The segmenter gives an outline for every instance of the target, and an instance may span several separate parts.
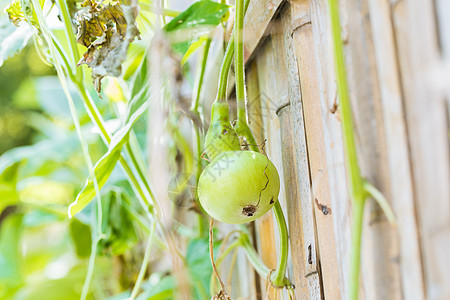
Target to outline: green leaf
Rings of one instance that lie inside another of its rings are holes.
[[[14,148],[4,153],[0,157],[0,176],[6,176],[6,173],[11,166],[28,158],[27,164],[20,169],[22,174],[24,168],[33,170],[26,171],[35,177],[37,168],[50,161],[55,161],[65,163],[69,160],[69,156],[79,149],[77,146],[79,145],[76,135],[72,134],[67,134],[69,135],[44,140],[32,145],[19,147]]]
[[[33,34],[33,30],[28,24],[24,24],[19,28],[14,26],[8,19],[5,15],[1,15],[0,18],[0,67],[5,60],[11,57],[16,54],[26,46],[31,38]]]
[[[36,280],[31,280],[11,297],[7,299],[24,300],[34,300],[38,299],[53,300],[76,300],[80,299],[81,288],[86,272],[85,266],[81,265],[78,265],[73,268],[70,271],[65,277],[53,280],[46,279],[45,276],[38,276]],[[87,299],[94,299],[92,292],[88,292]],[[97,263],[96,267],[98,267]]]
[[[16,188],[16,182],[17,174],[19,163],[13,163],[12,165],[4,169],[2,173],[0,173],[0,213],[8,206],[16,204],[20,200]]]
[[[20,248],[20,240],[23,229],[22,222],[23,214],[13,214],[6,217],[1,223],[0,232],[0,298],[3,299],[4,293],[10,292],[9,289],[17,289],[23,282],[23,275],[21,271],[21,264],[22,260]]]
[[[41,226],[53,223],[62,220],[61,215],[57,214],[54,212],[47,211],[39,209],[33,209],[31,210],[25,214],[23,221],[23,225],[28,228]]]
[[[159,281],[155,284],[148,284],[144,285],[144,292],[139,295],[136,299],[139,300],[166,300],[174,298],[174,291],[176,287],[176,283],[175,279],[171,276],[166,276]]]
[[[125,126],[128,126],[125,124],[132,122],[136,122],[138,118],[142,115],[144,111],[148,108],[150,95],[150,86],[149,82],[150,78],[150,73],[148,67],[147,52],[143,58],[135,74],[130,83],[131,87],[131,93],[130,97],[131,99],[128,105],[124,120]]]
[[[209,253],[209,238],[196,238],[198,239],[193,239],[189,242],[187,250],[186,258],[189,272],[195,288],[195,299],[200,299],[205,298],[206,293],[206,298],[210,298],[209,289],[210,280],[212,272],[212,268]],[[216,254],[220,242],[214,242],[214,251]]]
[[[104,186],[107,180],[111,174],[117,163],[120,157],[121,153],[121,149],[126,140],[127,134],[121,139],[115,139],[111,144],[110,148],[102,158],[98,161],[94,167],[94,175],[97,181],[98,186],[99,190]],[[91,200],[95,197],[96,193],[93,176],[91,175],[87,180],[84,187],[77,196],[74,202],[69,206],[68,211],[69,218],[70,218],[81,210],[90,203]]]
[[[114,135],[107,151],[105,155],[98,161],[94,167],[94,176],[96,177],[99,189],[103,187],[111,174],[121,155],[121,150],[123,146],[128,140],[130,131],[135,123],[142,115],[148,107],[149,103],[149,88],[142,88],[133,98],[130,102],[125,120],[126,122]],[[87,180],[84,187],[77,196],[74,202],[69,207],[68,213],[70,217],[83,209],[95,196],[95,188],[92,176],[90,176]],[[146,68],[146,64],[144,61],[142,68]]]
[[[91,227],[83,223],[76,219],[72,219],[69,225],[70,234],[74,243],[77,256],[81,258],[89,257],[91,250]]]
[[[166,25],[163,29],[167,34],[171,40],[175,51],[183,55],[186,53],[192,43],[196,41],[200,37],[209,34],[223,19],[227,14],[229,10],[229,6],[228,5],[215,2],[208,0],[204,0],[196,2]]]
[[[136,96],[140,94],[143,89],[148,90],[149,88],[149,76],[150,74],[148,68],[148,62],[147,57],[148,59],[147,51],[143,56],[138,67],[131,80],[130,85],[132,86],[131,91],[131,99],[135,98]]]
[[[198,41],[194,42],[190,45],[188,49],[184,55],[181,61],[181,65],[184,65],[191,56],[196,50],[202,47],[206,40],[205,38],[200,38]]]
[[[102,210],[103,214],[102,225],[102,231],[106,237],[100,240],[98,249],[99,253],[104,252],[110,252],[114,255],[119,255],[124,253],[137,242],[137,236],[132,222],[133,218],[124,206],[126,199],[121,191],[113,188],[107,195],[107,199],[102,200]]]

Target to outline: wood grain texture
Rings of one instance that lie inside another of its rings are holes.
[[[434,72],[436,66],[443,65],[436,24],[434,1],[425,0],[423,1],[400,1],[392,5],[392,13],[401,74],[401,81],[404,94],[404,106],[406,112],[411,156],[415,195],[421,236],[422,256],[424,267],[426,292],[428,299],[450,299],[450,262],[446,257],[446,253],[450,253],[450,154],[448,132],[448,104],[445,100],[445,92],[435,86],[431,76]]]
[[[400,82],[396,50],[392,25],[389,1],[369,0],[370,15],[377,67],[377,72],[380,86],[381,102],[383,112],[384,132],[387,150],[387,160],[389,168],[389,177],[391,186],[390,193],[386,195],[392,202],[394,212],[397,218],[400,253],[399,260],[400,266],[403,297],[407,299],[423,299],[425,295],[423,281],[421,253],[419,245],[419,236],[414,201],[414,197],[407,137],[406,122],[402,104],[402,94]]]
[[[277,112],[280,118],[290,119],[292,129],[283,128],[283,121],[281,130],[282,134],[282,144],[285,140],[291,140],[293,148],[293,159],[289,160],[290,154],[287,153],[287,147],[283,145],[285,166],[285,170],[296,169],[297,176],[286,180],[292,188],[298,188],[298,197],[295,203],[289,204],[298,211],[288,209],[289,226],[291,234],[302,234],[302,244],[295,246],[295,239],[291,238],[291,246],[293,257],[303,253],[294,264],[294,270],[304,269],[306,278],[301,280],[306,280],[308,288],[309,299],[320,299],[324,298],[322,282],[320,278],[321,272],[317,246],[318,248],[319,244],[316,234],[315,221],[309,164],[302,105],[299,75],[291,33],[293,21],[290,4],[286,4],[282,9],[272,31],[272,44],[274,56],[274,64],[279,71],[287,74],[287,80],[279,80],[277,95],[283,95],[287,92],[287,102],[283,96],[279,99]],[[336,257],[332,246],[327,253],[332,253],[332,256]],[[301,225],[301,233],[297,228],[296,223]],[[331,237],[333,241],[333,230],[331,229]],[[325,258],[326,263],[333,264]],[[301,215],[301,221],[296,219]],[[293,136],[284,138],[289,134]]]
[[[340,284],[341,299],[347,299],[348,279],[348,273],[350,261],[350,252],[351,234],[350,230],[351,218],[351,208],[348,193],[342,141],[341,126],[338,114],[332,112],[336,109],[336,87],[335,82],[333,57],[331,49],[330,31],[327,3],[322,0],[312,0],[310,3],[310,11],[311,27],[313,39],[313,51],[315,58],[315,72],[317,72],[318,93],[317,98],[320,104],[320,122],[322,122],[322,128],[326,162],[325,174],[328,178],[333,219],[333,225],[336,244],[336,253],[338,265]]]
[[[334,208],[331,203],[323,131],[321,106],[319,101],[318,76],[314,51],[309,1],[292,1],[293,20],[298,20],[292,30],[292,35],[294,42],[298,68],[300,76],[301,93],[302,97],[299,105],[303,107],[304,120],[305,124],[312,192],[310,198],[311,204],[314,208],[317,232],[324,292],[325,298],[340,299],[340,288],[339,273],[333,222],[333,216]]]
[[[368,4],[367,0],[340,0],[341,23],[344,33],[345,46],[344,48],[351,104],[354,120],[354,124],[359,163],[362,175],[385,195],[389,195],[391,188],[387,163],[383,118],[373,42]],[[361,277],[364,295],[361,299],[402,299],[398,258],[398,245],[396,233],[379,207],[373,200],[369,200],[366,205],[363,234],[362,255],[361,267],[364,271]],[[389,203],[391,198],[387,197]]]
[[[289,230],[289,239],[293,265],[290,275],[292,282],[296,287],[295,291],[296,299],[320,299],[320,297],[314,298],[310,289],[311,285],[310,281],[315,281],[319,282],[318,272],[310,273],[309,279],[306,275],[308,271],[305,266],[308,259],[308,254],[311,250],[307,246],[305,252],[305,240],[303,228],[303,224],[305,219],[302,214],[301,199],[301,190],[299,177],[301,173],[298,170],[298,165],[294,142],[295,138],[292,123],[292,119],[291,104],[282,108],[278,113],[281,125],[281,132],[283,163],[283,169],[285,176],[285,183],[287,206],[287,218]],[[320,293],[320,289],[316,290]]]
[[[247,61],[252,57],[258,45],[262,44],[267,36],[270,22],[277,12],[284,0],[260,0],[256,1],[250,1],[250,3],[245,17],[244,38],[244,60]]]
[[[392,228],[377,205],[370,200],[366,210],[363,237],[361,299],[450,299],[450,263],[446,258],[450,250],[450,148],[448,139],[450,86],[449,81],[450,39],[448,21],[450,6],[443,0],[398,0],[340,0],[341,20],[359,160],[363,175],[389,199],[397,217],[398,227]],[[336,91],[327,2],[323,0],[291,0],[288,4],[278,1],[252,1],[255,6],[250,6],[246,34],[252,38],[246,44],[249,121],[259,144],[267,137],[266,151],[280,172],[283,184],[280,200],[288,219],[291,245],[289,273],[297,287],[296,299],[347,299],[350,244],[351,202],[348,195],[339,111]],[[256,222],[258,250],[269,267],[275,267],[277,235],[272,214],[268,214]],[[265,279],[261,279],[260,296],[274,298],[274,290],[265,293]]]

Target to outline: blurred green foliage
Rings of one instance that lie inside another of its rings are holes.
[[[39,76],[54,75],[54,70],[47,65],[43,63],[37,54],[34,47],[28,46],[19,54],[7,60],[0,69],[0,154],[4,153],[8,149],[18,146],[29,144],[33,135],[34,131],[33,127],[27,121],[27,113],[35,111],[39,111],[39,107],[36,96],[34,84],[32,78]]]
[[[90,186],[90,198],[72,219],[68,218],[67,209],[82,189],[89,174],[66,97],[53,67],[42,61],[51,61],[47,50],[38,39],[34,40],[5,22],[3,10],[0,14],[0,135],[0,299],[79,299],[87,273],[91,254],[96,255],[94,272],[88,299],[123,299],[129,296],[138,276],[150,227],[131,187],[117,164],[118,156],[110,162],[101,186],[102,239],[98,243],[97,251],[92,252],[99,209],[93,199],[94,187]],[[98,98],[90,82],[90,71],[84,67],[85,81],[97,107],[111,132],[123,132],[118,142],[121,146],[130,139],[144,153],[141,159],[146,160],[147,118],[145,112],[148,104],[150,71],[147,65],[147,50],[156,17],[145,12],[137,19],[143,39],[132,44],[124,65],[124,78],[105,80],[103,99]],[[165,33],[189,33],[183,41],[172,41],[174,51],[185,56],[184,62],[201,46],[205,37],[228,16],[228,6],[208,0],[203,0],[195,3],[165,27]],[[207,237],[197,235],[196,230],[180,224],[177,230],[186,245],[181,254],[186,270],[188,288],[193,299],[210,299],[209,284],[212,270],[209,257]],[[170,264],[152,268],[160,260],[167,259],[169,245],[159,237],[155,237],[150,266],[137,299],[172,299],[176,297],[178,283]],[[82,134],[87,143],[90,159],[97,163],[108,151],[86,112],[80,97],[73,86],[69,85],[70,94],[73,98],[80,121]],[[184,174],[192,171],[195,157],[189,143],[179,130],[180,112],[173,110],[168,117],[172,145],[171,165],[177,166],[181,156],[185,161]],[[63,30],[53,28],[52,33],[59,40],[64,51],[69,49]],[[183,68],[183,75],[189,78],[195,77],[188,63]],[[11,47],[3,41],[12,36],[15,42]],[[13,56],[27,40],[29,45]],[[2,11],[8,1],[0,0]],[[78,46],[81,54],[86,50]]]

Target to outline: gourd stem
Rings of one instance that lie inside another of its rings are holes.
[[[349,289],[348,299],[353,300],[358,300],[360,265],[361,238],[363,214],[366,196],[366,192],[364,186],[364,181],[361,175],[357,158],[354,134],[354,129],[346,74],[343,51],[343,45],[340,30],[339,12],[337,0],[328,0],[334,56],[338,98],[339,98],[344,147],[344,152],[347,172],[349,177],[349,186],[353,209],[352,240],[352,246]]]
[[[204,76],[206,68],[207,59],[211,43],[211,39],[207,38],[205,42],[200,68],[197,79],[195,92],[194,99],[193,99],[191,111],[198,114],[198,110],[200,97],[203,83]]]
[[[227,98],[227,83],[230,69],[233,58],[235,47],[235,27],[234,27],[227,46],[222,63],[220,71],[219,81],[218,88],[218,92],[216,101],[221,102],[225,102]],[[250,0],[245,0],[244,7],[244,15],[250,3]]]
[[[246,95],[245,97],[244,60],[243,36],[244,18],[244,7],[243,0],[236,0],[236,11],[235,30],[234,34],[235,38],[235,62],[237,111],[238,119],[235,128],[236,131],[239,136],[243,136],[253,151],[260,152],[252,132],[248,125],[247,121],[245,103]],[[288,232],[285,218],[284,217],[280,203],[277,201],[274,207],[274,212],[277,223],[280,238],[277,264],[278,266],[276,270],[271,277],[271,281],[274,286],[281,287],[286,286],[285,275],[287,266],[288,250]]]
[[[196,159],[197,163],[196,170],[196,176],[195,180],[197,186],[199,178],[202,172],[202,161],[201,157],[202,153],[201,146],[202,148],[201,137],[201,129],[196,121],[202,119],[200,115],[199,108],[200,95],[201,95],[208,56],[211,43],[211,39],[209,37],[205,43],[200,68],[197,79],[195,88],[196,92],[192,100],[192,106],[191,111],[194,116],[193,122],[196,145],[197,155]],[[198,229],[199,237],[202,237],[205,232],[205,224],[204,211],[198,199],[197,193],[195,193],[195,201],[198,205],[202,213],[198,213]]]
[[[244,65],[244,51],[243,38],[244,16],[244,0],[236,0],[236,7],[234,36],[235,40],[235,64],[236,86],[237,117],[238,121],[243,124],[247,123],[246,117],[245,102]]]
[[[282,211],[281,204],[277,201],[273,208],[278,227],[279,237],[280,238],[279,245],[279,250],[277,262],[277,268],[273,274],[271,280],[274,286],[281,287],[285,286],[285,275],[287,266],[288,250],[288,232],[284,215]]]
[[[218,90],[216,101],[221,102],[226,102],[227,96],[227,84],[229,72],[231,65],[234,53],[234,35],[232,35],[227,45],[227,46],[222,63],[220,71]],[[234,33],[234,28],[233,31]]]

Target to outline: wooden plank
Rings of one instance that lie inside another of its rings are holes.
[[[448,138],[448,108],[444,92],[435,86],[430,78],[434,68],[442,63],[440,53],[433,1],[424,0],[422,1],[400,1],[392,5],[395,34],[401,73],[401,81],[405,98],[404,103],[407,119],[414,185],[421,236],[422,254],[425,276],[426,291],[428,299],[450,299],[450,262],[446,256],[450,251],[450,159],[450,152]]]
[[[389,171],[387,163],[383,117],[380,96],[380,92],[372,35],[368,3],[362,0],[339,0],[340,6],[341,23],[346,41],[344,49],[347,69],[347,77],[349,84],[350,97],[354,120],[357,149],[359,158],[359,164],[363,177],[380,190],[387,197],[389,202],[392,198],[388,196],[391,190]],[[395,230],[390,224],[377,204],[372,200],[367,202],[364,223],[361,268],[365,270],[362,274],[361,279],[365,299],[402,299],[399,264],[398,259],[399,252],[397,238]]]
[[[310,171],[312,192],[310,196],[311,206],[314,206],[314,214],[316,223],[323,284],[325,298],[340,299],[340,288],[339,273],[333,224],[333,214],[334,208],[331,203],[326,161],[325,147],[321,117],[322,113],[319,98],[318,79],[313,44],[312,27],[310,19],[310,9],[308,1],[294,1],[292,4],[293,24],[291,31],[294,43],[299,74],[302,98],[293,103],[304,114]]]
[[[297,175],[290,175],[291,179],[286,178],[286,182],[289,182],[291,192],[296,188],[297,197],[288,198],[288,205],[294,209],[288,208],[288,216],[291,239],[291,245],[294,267],[294,276],[296,270],[304,269],[305,277],[296,280],[306,280],[308,289],[309,299],[322,299],[324,295],[321,280],[319,274],[321,273],[317,247],[319,243],[315,234],[316,230],[315,226],[310,174],[302,106],[299,76],[291,33],[292,29],[292,21],[290,5],[286,4],[281,10],[280,17],[276,22],[272,31],[272,44],[274,51],[274,67],[281,73],[287,74],[287,81],[282,78],[277,83],[277,94],[278,98],[277,109],[281,124],[283,159],[285,163],[284,172],[295,170]],[[297,291],[297,297],[308,297],[303,292]],[[291,151],[285,144],[285,140],[290,142],[293,148]],[[331,247],[328,253],[332,253],[333,257],[336,257]],[[300,242],[295,236],[301,236]],[[333,234],[331,228],[331,237],[334,241]],[[333,264],[325,258],[326,263]],[[286,119],[291,120],[288,126]]]
[[[304,218],[307,213],[303,214],[301,196],[304,192],[302,190],[300,176],[303,172],[298,172],[298,157],[295,156],[296,153],[294,143],[296,136],[294,135],[291,105],[282,108],[278,113],[281,124],[281,129],[283,160],[283,166],[285,177],[286,194],[290,242],[290,247],[292,254],[293,269],[290,277],[293,283],[296,287],[295,291],[296,299],[322,299],[321,294],[319,272],[312,269],[313,261],[316,257],[312,244],[305,243],[304,223],[309,221],[314,225],[311,210],[308,218]],[[318,265],[315,259],[314,266]]]
[[[389,180],[392,188],[388,198],[393,200],[393,209],[397,219],[400,250],[399,260],[400,264],[403,298],[408,299],[423,299],[425,295],[424,290],[418,227],[415,208],[408,147],[407,133],[402,103],[402,97],[395,43],[392,28],[390,5],[388,0],[369,0],[370,14],[377,66],[378,79],[380,83],[381,101],[385,131],[386,145],[388,150],[387,157],[389,168]]]
[[[313,39],[313,50],[310,51],[315,54],[315,69],[317,73],[318,94],[317,98],[320,104],[320,119],[322,123],[323,138],[326,160],[326,168],[323,169],[324,175],[328,177],[329,190],[333,191],[330,195],[330,201],[332,209],[333,221],[333,225],[336,243],[336,251],[339,273],[341,298],[346,300],[348,287],[348,276],[350,257],[351,231],[350,233],[351,215],[351,211],[347,187],[340,122],[336,113],[334,113],[336,105],[336,87],[335,82],[333,56],[330,47],[331,43],[330,39],[328,10],[326,1],[318,0],[312,0],[310,3],[310,10],[311,28]]]
[[[284,0],[259,0],[257,1],[250,1],[249,6],[244,21],[244,60],[247,61],[252,57],[255,51],[268,35],[268,29],[270,22],[277,12]]]

